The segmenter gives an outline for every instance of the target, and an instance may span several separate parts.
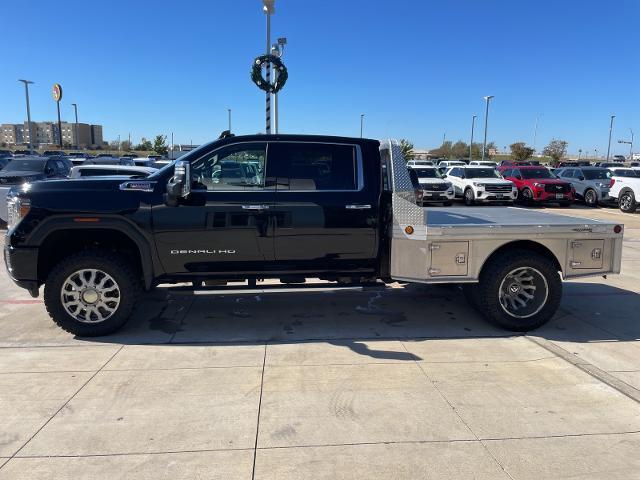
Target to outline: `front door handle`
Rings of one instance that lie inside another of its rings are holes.
[[[265,210],[269,208],[269,206],[267,205],[242,205],[242,209],[245,210],[254,210],[252,211]]]
[[[345,205],[346,210],[347,209],[354,210],[361,210],[370,209],[372,208],[370,204],[359,205],[357,204],[351,204],[349,205]]]

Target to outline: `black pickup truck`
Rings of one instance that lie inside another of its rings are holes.
[[[467,297],[485,316],[506,328],[521,330],[533,328],[550,319],[558,305],[562,286],[560,276],[592,275],[619,271],[622,227],[598,223],[597,240],[584,240],[600,259],[580,270],[575,262],[569,265],[567,239],[590,239],[593,221],[532,212],[527,222],[538,233],[533,242],[520,213],[518,219],[490,207],[483,214],[469,215],[475,209],[440,208],[432,214],[418,205],[398,143],[356,138],[298,135],[229,136],[199,147],[144,180],[102,179],[73,179],[36,182],[12,189],[7,198],[9,220],[4,252],[6,265],[12,279],[36,297],[43,283],[45,307],[59,326],[79,336],[105,335],[120,328],[129,317],[141,292],[162,283],[190,282],[195,288],[203,282],[275,278],[291,284],[312,277],[345,283],[400,280],[409,282],[466,284]],[[540,236],[540,224],[549,226],[547,237]]]

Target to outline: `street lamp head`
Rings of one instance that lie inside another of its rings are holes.
[[[492,95],[488,95],[490,96],[484,96],[483,98],[487,101],[488,101],[493,98],[495,97]]]
[[[279,39],[278,37],[277,43],[282,46],[283,46],[287,44],[287,38],[285,37],[280,37]]]
[[[274,3],[275,5],[275,0],[262,0],[263,6],[263,10],[265,14],[274,14],[275,12],[275,8]]]
[[[22,79],[17,80],[26,84],[32,84],[35,82],[31,81]]]
[[[616,118],[616,115],[611,115],[611,117],[610,115],[611,119]]]
[[[477,115],[473,114],[475,115],[472,115],[473,120],[474,119],[477,118]]]

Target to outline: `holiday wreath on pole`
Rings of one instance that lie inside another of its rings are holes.
[[[284,64],[281,59],[274,55],[263,55],[258,57],[254,60],[251,72],[251,80],[262,90],[269,93],[276,93],[284,87],[288,77],[288,72]],[[262,67],[270,62],[277,74],[274,83],[270,84],[262,77]]]

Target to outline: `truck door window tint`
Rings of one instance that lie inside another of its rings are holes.
[[[270,143],[269,150],[269,159],[276,164],[274,171],[277,177],[277,189],[301,190],[306,191],[339,190],[357,190],[357,168],[356,147],[349,145],[319,144],[307,143],[283,143]]]
[[[264,188],[265,180],[266,143],[246,143],[223,147],[192,162],[191,167],[192,180],[194,184],[193,188],[213,191],[220,190],[252,190]]]

